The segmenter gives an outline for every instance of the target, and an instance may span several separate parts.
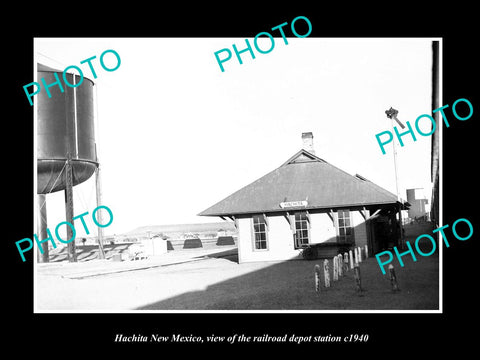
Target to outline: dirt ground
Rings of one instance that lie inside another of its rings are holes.
[[[279,262],[237,263],[236,247],[211,251],[192,249],[169,253],[170,261],[141,260],[135,262],[135,268],[130,264],[114,264],[110,261],[93,260],[83,263],[88,265],[66,263],[56,264],[38,264],[35,295],[38,311],[120,312],[138,310],[346,310],[439,310],[439,261],[438,252],[428,257],[418,257],[415,263],[409,255],[404,257],[405,266],[401,267],[396,260],[394,261],[400,292],[392,292],[388,275],[383,275],[374,256],[365,260],[360,264],[363,292],[356,292],[353,274],[351,270],[328,288],[322,287],[320,292],[316,292],[314,286],[314,266],[324,260],[296,260]],[[98,271],[106,268],[114,269],[111,271]]]

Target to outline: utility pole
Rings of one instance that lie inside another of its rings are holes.
[[[395,174],[395,179],[396,189],[397,201],[400,201],[399,189],[398,184],[398,180],[397,159],[397,155],[395,143],[395,140],[392,141],[393,147],[394,162]],[[390,109],[385,111],[387,118],[391,119],[392,121],[392,131],[394,127],[393,119],[394,120],[400,125],[400,126],[403,130],[404,126],[403,123],[400,122],[397,117],[398,112],[399,111],[393,108],[391,106]]]
[[[402,208],[399,190],[398,176],[397,154],[396,149],[395,140],[392,141],[393,147],[395,177],[396,191],[398,206],[398,219],[400,231],[400,234],[398,234],[396,225],[395,230],[396,237],[400,239],[400,248],[404,248],[403,234],[402,227],[402,216],[401,212]],[[387,118],[391,119],[392,125],[392,130],[394,130],[394,124],[393,120],[395,120],[399,126],[403,129],[405,128],[404,124],[397,118],[398,112],[399,111],[390,106],[390,109],[385,111]]]
[[[102,204],[102,189],[101,184],[100,161],[98,155],[97,143],[95,143],[95,155],[97,166],[95,171],[96,179],[96,196],[97,208]],[[105,259],[104,242],[104,237],[103,228],[98,226],[97,229],[97,238],[99,250],[98,259]],[[95,130],[97,138],[99,137],[99,126],[98,103],[98,99],[97,84],[94,84],[95,94],[93,100],[94,100],[95,116],[95,124],[96,128]],[[102,211],[97,211],[99,223],[103,224],[102,217]]]
[[[100,169],[100,165],[99,162],[95,171],[96,179],[96,195],[97,207],[98,207],[103,204],[102,203],[101,184]],[[105,259],[105,254],[103,244],[103,228],[99,226],[97,228],[99,252],[98,258],[101,259]],[[102,212],[98,210],[97,215],[97,219],[100,224],[102,224],[103,223],[102,218]]]

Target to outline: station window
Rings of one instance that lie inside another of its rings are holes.
[[[295,228],[294,241],[296,249],[301,248],[308,246],[309,242],[309,228],[308,217],[306,212],[295,212]]]
[[[264,215],[254,215],[252,219],[253,226],[254,246],[254,250],[264,250],[268,249],[267,225],[266,220]]]
[[[337,214],[338,216],[338,228],[337,239],[339,243],[354,244],[354,233],[351,219],[349,210],[338,210]]]

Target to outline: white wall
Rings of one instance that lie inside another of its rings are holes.
[[[161,237],[155,237],[157,238],[147,239],[142,239],[141,243],[146,254],[146,255],[151,256],[155,256],[165,254],[167,253],[167,241],[160,238]]]
[[[350,212],[351,216],[351,219],[354,227],[355,245],[356,246],[364,247],[367,243],[368,239],[367,238],[366,225],[365,220],[359,211],[352,211]],[[369,214],[367,210],[367,212],[367,217]]]
[[[310,232],[311,237],[310,240],[313,243],[336,242],[337,231],[335,225],[338,220],[336,211],[333,214],[333,222],[327,213],[322,213],[310,214],[311,223]],[[355,240],[355,246],[361,246],[367,244],[367,237],[365,221],[360,211],[350,211],[351,221],[354,228]],[[367,215],[368,217],[368,210]]]
[[[282,216],[272,216],[268,218],[269,225],[268,230],[268,249],[264,250],[254,250],[254,242],[252,238],[253,234],[251,227],[251,218],[238,219],[239,229],[238,246],[239,258],[239,262],[264,261],[287,260],[285,259],[299,258],[300,250],[294,250],[293,235],[287,220]]]
[[[336,242],[336,231],[334,223],[330,217],[325,213],[317,213],[313,214],[310,214],[310,221],[311,219],[310,228],[310,243]]]
[[[238,247],[239,263],[257,261],[268,261],[283,260],[301,258],[301,250],[294,249],[294,244],[293,235],[289,224],[283,215],[268,216],[268,244],[267,249],[258,250],[254,250],[253,231],[252,232],[251,218],[242,218],[238,219]],[[334,223],[327,213],[310,213],[310,243],[336,242],[336,229]],[[357,211],[351,211],[351,217],[352,223],[355,229],[355,246],[364,246],[367,242],[367,238],[365,221],[362,215]],[[333,219],[336,221],[336,212]]]

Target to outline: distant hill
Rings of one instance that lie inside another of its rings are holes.
[[[160,233],[167,234],[165,235],[176,233],[194,233],[217,232],[220,230],[223,230],[229,233],[233,232],[237,232],[233,222],[223,222],[206,223],[184,224],[156,225],[142,226],[134,229],[122,235],[141,235],[146,234],[149,232],[153,235]]]

